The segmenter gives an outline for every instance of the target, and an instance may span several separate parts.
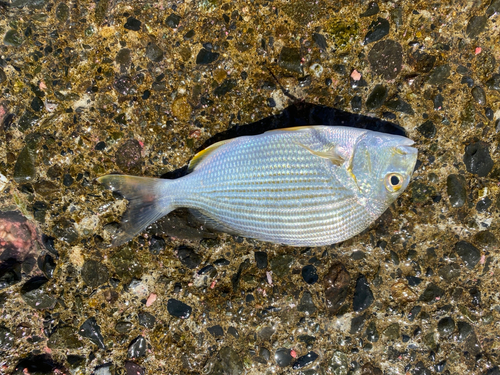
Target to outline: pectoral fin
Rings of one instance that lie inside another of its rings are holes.
[[[345,160],[337,151],[337,150],[336,146],[333,146],[328,149],[324,150],[318,150],[318,151],[310,149],[309,147],[299,143],[297,144],[302,147],[314,155],[319,157],[321,158],[328,159],[335,165],[339,166],[343,164]]]

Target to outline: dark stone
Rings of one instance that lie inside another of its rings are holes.
[[[68,173],[66,173],[63,177],[63,185],[67,187],[71,186],[73,184],[74,180],[72,176]]]
[[[307,345],[311,345],[315,343],[316,339],[316,337],[308,335],[300,335],[296,337],[298,340],[303,342]]]
[[[110,262],[114,268],[114,271],[118,278],[124,283],[129,283],[133,278],[140,279],[143,272],[143,268],[141,262],[137,259],[135,251],[129,246],[126,246],[115,252],[108,258]]]
[[[158,255],[164,250],[166,246],[166,242],[165,241],[162,237],[154,236],[153,236],[150,241],[149,246],[149,252],[154,255]]]
[[[0,263],[0,290],[11,286],[18,283],[22,280],[22,263],[16,260],[11,258]],[[5,253],[1,254],[4,255]]]
[[[422,73],[427,73],[431,71],[436,61],[436,57],[427,53],[419,51],[416,51],[411,54],[409,59],[409,63],[414,67],[415,71]]]
[[[120,65],[121,65],[125,67],[131,66],[130,65],[132,61],[131,54],[131,50],[127,48],[122,48],[117,54],[115,58],[115,62]]]
[[[129,173],[136,174],[140,172],[142,168],[142,158],[141,153],[142,149],[138,141],[134,139],[129,139],[122,144],[117,150],[115,154],[116,163],[119,168],[123,171]]]
[[[195,250],[186,246],[182,246],[177,249],[177,255],[181,263],[188,268],[191,269],[198,267],[201,262],[201,257],[193,251]]]
[[[400,43],[390,39],[388,40],[380,41],[375,44],[368,54],[368,59],[373,70],[377,75],[381,75],[384,79],[389,80],[396,78],[401,71],[403,59],[403,51]]]
[[[4,37],[3,41],[4,45],[8,46],[17,47],[21,46],[23,42],[23,38],[19,32],[13,29],[7,31]]]
[[[123,95],[128,95],[132,86],[132,81],[131,77],[127,76],[120,76],[114,81],[113,85],[114,89],[120,94]]]
[[[494,74],[490,79],[486,81],[486,85],[488,88],[488,89],[500,91],[500,74]]]
[[[318,358],[318,354],[312,351],[310,351],[305,355],[298,358],[297,359],[294,363],[292,367],[295,370],[299,369],[303,367],[307,366],[313,362]]]
[[[468,242],[464,241],[460,241],[455,244],[455,251],[461,258],[465,264],[469,269],[473,269],[479,261],[481,257],[480,251],[473,245]]]
[[[297,73],[302,74],[302,70],[301,59],[300,49],[296,48],[288,47],[282,47],[279,58],[279,66],[287,70]]]
[[[362,108],[362,99],[360,96],[356,95],[351,100],[351,108],[353,112],[360,112]]]
[[[425,302],[430,304],[435,302],[441,299],[441,297],[444,295],[444,291],[433,283],[430,283],[422,293],[420,297],[419,296],[419,301]]]
[[[127,354],[128,358],[139,358],[145,356],[147,348],[147,343],[145,339],[142,335],[140,335],[131,342],[128,348]]]
[[[28,110],[26,110],[21,116],[19,120],[18,125],[20,131],[24,132],[27,130],[32,128],[37,123],[39,119],[38,115]]]
[[[484,197],[478,201],[476,205],[476,209],[479,213],[483,213],[487,211],[490,207],[492,203],[492,200],[488,197]]]
[[[82,268],[81,273],[82,280],[89,286],[92,288],[95,288],[101,285],[106,283],[109,279],[109,273],[108,269],[102,262],[94,260],[86,260]]]
[[[54,258],[49,254],[45,254],[41,256],[40,256],[37,261],[39,269],[43,272],[47,279],[51,279],[53,276],[56,265]]]
[[[351,278],[348,272],[343,265],[339,263],[335,263],[330,268],[323,281],[323,287],[325,290],[325,294],[326,306],[329,312],[333,314],[337,313],[342,306],[348,294],[349,287]]]
[[[224,347],[220,349],[218,354],[220,366],[221,366],[221,370],[220,374],[225,374],[238,375],[243,374],[244,370],[243,356],[240,355],[237,351],[230,347]]]
[[[290,270],[290,268],[293,262],[294,258],[292,255],[286,254],[281,254],[276,256],[271,259],[270,264],[271,269],[275,275],[279,278],[281,278],[288,274]]]
[[[145,373],[145,369],[137,364],[133,362],[129,361],[126,361],[124,366],[126,371],[126,375],[144,375]]]
[[[373,303],[374,299],[373,294],[369,286],[366,278],[364,275],[360,275],[356,282],[355,290],[353,300],[353,310],[357,312],[362,311],[369,307]]]
[[[494,15],[495,14],[500,13],[500,0],[492,0],[490,4],[485,13],[488,18]],[[497,370],[498,372],[498,368],[497,366]],[[500,371],[499,374],[500,375]]]
[[[436,128],[434,124],[430,119],[419,126],[417,127],[417,131],[422,134],[425,138],[431,139],[435,137],[436,132]]]
[[[414,276],[407,276],[406,278],[408,282],[408,285],[412,287],[417,286],[422,282],[422,279]]]
[[[216,97],[220,97],[231,91],[231,90],[237,86],[236,81],[232,79],[225,79],[219,86],[215,88],[213,93]]]
[[[186,319],[190,317],[192,311],[192,307],[182,302],[175,299],[169,299],[167,303],[167,311],[168,311],[170,315],[184,319]]]
[[[266,326],[261,329],[257,332],[259,338],[264,341],[269,341],[274,333],[275,333],[275,329],[273,327],[269,326]]]
[[[312,39],[319,48],[323,50],[326,50],[328,46],[325,38],[324,35],[317,33],[313,33]]]
[[[14,369],[11,375],[22,375],[26,374],[37,375],[50,375],[60,373],[67,373],[67,370],[61,365],[55,362],[50,355],[46,354],[38,355],[29,354],[28,356],[19,360]]]
[[[258,251],[254,253],[254,255],[256,263],[258,269],[266,269],[268,265],[268,256],[266,252],[265,252]]]
[[[389,22],[385,19],[379,17],[376,21],[374,21],[369,25],[369,29],[364,39],[363,44],[365,45],[379,40],[389,34],[390,27]]]
[[[229,328],[228,326],[227,332],[231,335],[236,338],[239,338],[239,334],[236,328],[235,328],[231,326]]]
[[[377,84],[371,92],[368,97],[366,101],[366,106],[369,111],[371,111],[377,109],[382,106],[382,105],[386,99],[388,94],[388,89],[384,85],[378,84]]]
[[[156,321],[156,317],[151,314],[147,312],[140,312],[138,315],[138,319],[139,325],[143,326],[149,329],[155,328],[154,327]]]
[[[467,197],[466,182],[464,177],[460,175],[454,174],[450,174],[447,179],[447,192],[451,206],[455,208],[463,207],[467,201]]]
[[[377,14],[379,11],[380,10],[378,4],[375,2],[370,2],[367,7],[366,11],[361,14],[360,13],[360,17],[368,17]]]
[[[135,31],[139,31],[141,28],[141,21],[138,20],[133,17],[128,17],[126,23],[124,24],[124,28],[130,30]]]
[[[87,338],[101,349],[106,349],[99,325],[94,317],[91,317],[84,322],[81,326],[79,330],[79,334],[83,337]]]
[[[69,326],[59,327],[51,335],[46,345],[51,349],[79,349],[83,347],[83,343],[79,340],[75,328]]]
[[[25,283],[21,289],[21,296],[26,303],[33,308],[41,310],[42,309],[52,309],[55,305],[58,299],[46,293],[44,286],[48,281],[48,279],[42,276],[36,276],[31,279]]]
[[[118,321],[115,326],[115,330],[119,333],[124,334],[128,334],[133,328],[133,326],[131,322],[125,321]]]
[[[450,317],[447,317],[443,318],[438,322],[437,329],[441,336],[442,335],[449,335],[453,332],[455,328],[455,324],[454,320]]]
[[[214,62],[219,58],[220,54],[218,53],[209,51],[204,48],[202,48],[199,52],[196,58],[196,64],[205,65],[207,65]]]
[[[0,67],[0,84],[4,83],[5,81],[6,83],[7,77],[5,71]]]
[[[438,273],[445,281],[450,282],[457,278],[460,274],[461,268],[460,270],[460,266],[456,263],[450,263],[445,265],[439,269]]]
[[[427,83],[433,85],[438,85],[446,83],[451,83],[451,80],[447,79],[450,75],[451,69],[449,65],[442,65],[435,67],[430,73],[427,79]]]
[[[0,349],[4,349],[5,350],[9,349],[13,347],[15,341],[15,337],[6,327],[2,326],[0,326]]]
[[[44,107],[44,103],[43,102],[39,97],[35,96],[32,100],[30,106],[33,111],[38,112],[42,111]]]
[[[293,360],[290,349],[284,348],[280,348],[276,350],[274,357],[276,364],[280,367],[285,367],[290,366]]]
[[[371,342],[377,342],[379,339],[379,334],[376,327],[376,323],[373,321],[371,321],[368,325],[365,332],[367,340]]]
[[[389,109],[393,111],[405,113],[411,115],[415,114],[410,104],[406,102],[399,98],[395,98],[384,103],[385,106]]]
[[[487,21],[487,17],[485,16],[474,16],[469,19],[469,21],[467,25],[466,32],[469,37],[470,38],[474,38],[484,31]]]
[[[307,292],[304,292],[298,306],[297,305],[297,310],[299,311],[308,313],[310,315],[314,313],[317,309],[313,301],[311,293]]]
[[[228,266],[230,263],[230,261],[224,258],[220,258],[220,259],[215,260],[213,264],[217,267],[221,267]]]
[[[221,326],[219,325],[214,325],[216,326],[208,327],[207,329],[210,334],[216,339],[224,336],[224,332]]]
[[[443,107],[444,97],[440,94],[436,94],[433,98],[433,106],[436,111],[442,110],[445,108]]]
[[[162,49],[155,44],[150,42],[146,48],[146,57],[152,61],[155,62],[159,62],[163,59],[164,55]]]
[[[412,372],[412,375],[431,375],[431,371],[427,368],[425,366],[423,362],[421,361],[419,361],[415,366],[415,367]]]
[[[166,18],[165,23],[168,27],[173,28],[177,28],[180,22],[181,18],[179,15],[172,13]]]
[[[411,184],[411,195],[413,202],[418,203],[424,203],[432,199],[436,195],[436,191],[434,187],[419,181],[415,181],[415,182]]]
[[[465,153],[463,159],[465,165],[468,172],[475,174],[479,177],[485,177],[489,174],[493,167],[493,162],[489,153],[489,144],[485,142],[479,141],[468,145],[465,149]]]
[[[308,265],[302,268],[302,276],[305,282],[310,285],[315,284],[318,280],[318,276],[316,270],[316,268],[312,265]]]
[[[479,105],[485,105],[486,103],[486,96],[485,92],[482,87],[478,86],[476,86],[472,88],[471,92],[474,99]]]
[[[464,321],[459,321],[457,324],[458,331],[458,335],[456,338],[457,342],[462,342],[466,340],[469,335],[473,332],[473,330],[472,326],[468,323]]]

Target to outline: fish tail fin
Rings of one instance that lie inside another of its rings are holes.
[[[131,240],[141,232],[149,225],[172,211],[176,208],[173,203],[173,194],[170,193],[171,185],[175,181],[165,179],[141,177],[115,174],[117,175],[106,175],[98,178],[97,181],[113,191],[117,191],[126,198],[129,202],[127,209],[124,214],[121,221],[121,231],[113,240],[111,246],[114,247],[121,245]]]

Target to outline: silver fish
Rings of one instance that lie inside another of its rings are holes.
[[[122,231],[113,241],[112,246],[117,246],[132,239],[152,223],[177,208],[186,207],[193,210],[207,226],[226,232],[270,242],[295,246],[319,246],[341,242],[361,232],[377,219],[408,186],[417,158],[417,149],[410,147],[414,142],[404,137],[348,127],[309,126],[269,131],[258,136],[245,136],[217,143],[198,153],[189,164],[190,174],[174,180],[117,175],[101,176],[98,181],[113,190],[118,191],[130,202],[122,220]]]

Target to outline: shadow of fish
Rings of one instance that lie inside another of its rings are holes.
[[[406,137],[347,127],[323,126],[305,126],[270,131],[256,136],[245,136],[219,142],[198,153],[192,160],[186,176],[173,180],[117,175],[101,176],[98,181],[114,191],[118,191],[130,202],[122,220],[122,231],[113,239],[112,246],[118,246],[132,239],[152,223],[177,208],[187,207],[206,225],[217,230],[270,242],[295,246],[319,246],[343,241],[361,232],[374,222],[407,187],[417,159],[417,150],[411,146],[414,142]]]

